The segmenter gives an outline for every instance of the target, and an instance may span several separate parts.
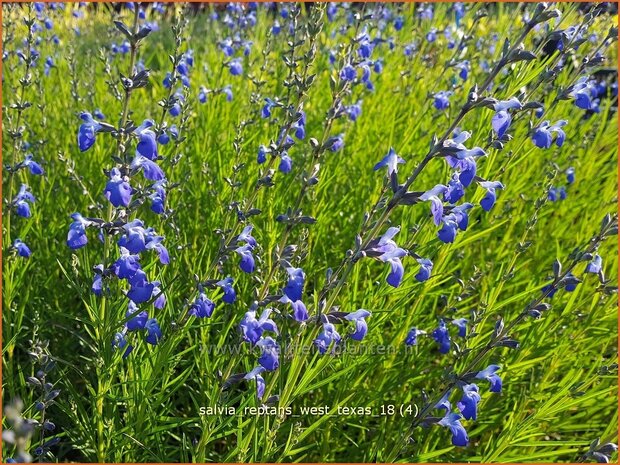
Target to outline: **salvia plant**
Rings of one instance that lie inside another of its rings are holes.
[[[124,3],[3,3],[3,444],[3,461],[148,462],[372,462],[609,462],[617,459],[617,285],[617,8],[615,4],[371,3]]]

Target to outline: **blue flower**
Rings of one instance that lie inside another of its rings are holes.
[[[444,200],[449,203],[454,204],[460,200],[465,194],[465,186],[462,184],[459,173],[455,172],[448,183],[447,189],[444,193]]]
[[[283,173],[289,173],[292,169],[292,160],[288,154],[287,152],[283,152],[281,155],[280,161],[278,169]]]
[[[598,93],[596,86],[596,82],[588,79],[590,78],[584,76],[578,80],[572,88],[572,90],[568,95],[575,99],[575,104],[578,108],[586,110],[593,110],[595,106],[595,98],[597,97]]]
[[[260,365],[270,372],[278,368],[279,364],[279,347],[277,343],[274,339],[270,337],[262,338],[255,345],[261,349],[261,355],[258,360]]]
[[[481,200],[480,204],[483,209],[488,212],[494,205],[496,201],[496,189],[504,189],[504,185],[498,181],[484,181],[479,183],[480,187],[481,187],[487,190],[485,197]]]
[[[284,303],[290,303],[293,311],[293,317],[296,321],[301,322],[306,321],[309,316],[305,304],[300,300],[292,301],[286,294],[279,299],[279,302]]]
[[[29,188],[26,184],[22,184],[19,191],[13,200],[13,204],[15,207],[17,215],[27,218],[31,216],[30,204],[35,202],[35,198],[29,190]]]
[[[467,446],[469,442],[469,438],[465,429],[460,422],[462,418],[461,415],[454,413],[447,413],[437,424],[441,426],[447,427],[450,431],[452,435],[452,444],[456,446],[463,447]]]
[[[154,125],[153,121],[147,119],[137,128],[133,132],[139,136],[139,141],[137,145],[136,152],[137,155],[141,155],[150,160],[156,160],[158,157],[156,134],[150,128]]]
[[[421,201],[431,201],[431,212],[435,225],[439,225],[442,220],[444,209],[443,203],[439,196],[446,193],[448,189],[447,186],[440,184],[431,189],[420,196]]]
[[[255,239],[251,234],[253,227],[252,225],[247,225],[237,237],[236,240],[238,242],[243,242],[249,245],[253,248],[257,246],[257,243]]]
[[[368,329],[365,319],[372,314],[368,310],[361,309],[354,312],[347,314],[345,317],[346,320],[355,322],[356,326],[356,331],[349,336],[354,340],[361,341],[367,333]]]
[[[249,342],[253,345],[257,343],[261,338],[264,331],[269,331],[279,334],[278,329],[276,324],[269,316],[273,309],[267,308],[262,313],[259,319],[256,318],[256,311],[253,310],[246,312],[239,326],[245,341]]]
[[[154,213],[159,214],[163,214],[165,210],[164,204],[166,199],[166,192],[165,190],[166,180],[163,180],[155,182],[152,187],[153,191],[149,196],[151,202],[151,209]]]
[[[241,59],[237,58],[235,58],[228,63],[229,70],[231,75],[235,76],[240,75],[243,73],[243,67],[241,61]]]
[[[393,24],[394,27],[396,31],[400,31],[403,28],[404,24],[404,18],[401,16],[397,16],[399,17],[395,17]]]
[[[156,319],[152,318],[146,321],[145,328],[147,331],[147,335],[145,339],[148,344],[156,345],[162,337],[162,333]]]
[[[563,145],[565,138],[565,133],[561,128],[567,124],[567,121],[561,120],[552,125],[546,120],[538,127],[533,131],[532,140],[537,147],[546,149],[550,148],[553,142],[553,133],[556,133],[555,142],[559,148]]]
[[[260,373],[264,372],[265,368],[261,366],[258,366],[251,371],[247,373],[244,377],[245,380],[250,380],[252,379],[256,381],[257,396],[259,400],[264,396],[265,388],[266,387],[264,378],[262,377]]]
[[[96,133],[101,130],[101,125],[98,121],[94,120],[91,114],[87,112],[82,112],[80,117],[84,122],[79,126],[77,138],[79,149],[82,152],[86,151],[95,143]]]
[[[450,350],[451,339],[446,325],[444,321],[440,318],[438,327],[431,334],[433,338],[439,345],[439,352],[443,354],[447,354]]]
[[[245,245],[234,250],[241,258],[239,265],[242,271],[246,273],[252,273],[255,268],[255,260],[252,254],[253,247],[248,244]]]
[[[494,104],[494,109],[496,112],[492,119],[492,127],[494,131],[500,139],[502,138],[508,129],[512,121],[512,117],[508,110],[511,109],[522,109],[522,105],[519,100],[515,98],[512,98],[506,101],[500,101]]]
[[[357,73],[354,67],[349,64],[346,64],[340,72],[340,78],[344,81],[352,81],[356,79],[357,75]]]
[[[214,302],[209,299],[202,291],[192,304],[189,309],[188,314],[195,317],[202,318],[212,317],[211,316],[215,307]]]
[[[601,272],[602,268],[602,258],[599,254],[595,254],[593,258],[588,264],[586,267],[585,271],[586,273],[590,273],[597,274]]]
[[[457,404],[457,406],[465,419],[473,420],[477,420],[477,406],[481,399],[478,386],[475,384],[470,384],[462,386],[463,395],[461,399]]]
[[[458,327],[458,335],[461,337],[466,337],[467,331],[467,326],[468,320],[465,318],[458,318],[460,319],[456,319],[452,320],[452,324],[453,324]]]
[[[275,102],[269,98],[264,98],[265,102],[266,102],[261,111],[261,114],[262,118],[267,118],[271,117],[272,113],[271,111],[272,109],[276,104],[276,102]]]
[[[69,229],[67,241],[67,245],[74,250],[81,248],[87,244],[87,239],[85,229],[92,223],[85,219],[78,213],[75,213],[70,216],[74,220]]]
[[[137,155],[133,160],[130,167],[135,170],[141,170],[145,178],[149,180],[156,181],[160,181],[165,179],[165,175],[162,169],[153,161],[141,155]]]
[[[355,122],[358,119],[362,112],[361,101],[359,101],[355,104],[353,104],[345,107],[344,111],[347,115],[351,121]]]
[[[41,175],[45,172],[42,168],[38,163],[33,160],[33,155],[28,153],[25,157],[24,161],[22,163],[23,166],[29,168],[31,174],[36,175]]]
[[[110,179],[107,183],[104,192],[105,197],[110,201],[113,206],[117,207],[122,206],[127,207],[131,201],[132,195],[132,189],[126,178],[122,177],[120,172],[117,168],[113,168],[110,172]]]
[[[132,352],[133,346],[127,344],[127,341],[124,334],[125,333],[117,332],[114,337],[112,344],[113,347],[121,349],[126,348],[122,357],[125,358]]]
[[[133,277],[140,268],[139,257],[140,256],[136,255],[130,254],[128,250],[124,247],[120,247],[121,257],[113,264],[114,271],[118,278],[123,279],[129,279]]]
[[[481,371],[477,373],[475,377],[478,379],[485,379],[490,382],[490,392],[499,393],[502,391],[502,381],[500,377],[496,373],[501,367],[497,365],[489,365],[488,367]]]
[[[135,303],[129,300],[128,309],[126,313],[126,318],[130,318],[125,324],[128,331],[136,331],[145,329],[148,318],[148,313],[145,311],[139,311],[139,309]]]
[[[455,66],[459,72],[459,76],[462,80],[466,80],[468,78],[468,74],[470,69],[470,62],[467,60],[465,60],[461,62],[456,64]]]
[[[415,279],[420,282],[423,282],[429,279],[434,265],[432,261],[428,259],[421,258],[416,260],[420,265],[420,271],[415,275]]]
[[[339,135],[331,137],[326,141],[326,147],[332,152],[336,152],[342,149],[344,145],[344,139],[343,134],[339,134]]]
[[[383,167],[387,167],[388,176],[391,176],[393,172],[398,172],[398,164],[402,164],[405,163],[405,160],[398,156],[395,151],[391,146],[387,155],[383,157],[384,158],[373,167],[374,171],[376,171]]]
[[[409,346],[417,345],[417,339],[419,335],[427,334],[426,333],[426,332],[422,330],[418,330],[417,328],[412,328],[408,333],[406,338],[405,340],[405,344]]]
[[[450,104],[449,97],[454,93],[451,91],[439,91],[433,95],[434,100],[433,105],[438,110],[444,110],[448,108]]]
[[[118,240],[118,245],[127,249],[131,254],[140,254],[146,247],[146,239],[147,233],[141,220],[136,219],[122,226],[126,233]]]
[[[342,339],[335,327],[332,323],[326,322],[328,323],[323,323],[323,330],[314,341],[314,342],[318,349],[321,354],[325,354],[333,342],[334,344],[338,344]]]
[[[29,258],[31,255],[31,251],[27,245],[18,238],[13,242],[13,247],[17,252],[18,255],[24,258]]]
[[[303,295],[303,290],[305,279],[305,274],[301,268],[287,267],[286,270],[289,276],[287,283],[283,290],[284,294],[293,301],[301,300]]]
[[[228,277],[223,280],[218,281],[215,285],[219,287],[223,290],[224,294],[222,298],[223,301],[228,304],[233,304],[236,300],[236,293],[234,288],[232,285],[234,280],[230,277]]]
[[[155,250],[158,256],[160,263],[165,265],[169,264],[169,254],[166,248],[162,242],[164,238],[155,234],[154,230],[151,228],[146,229],[145,244],[145,249],[150,250]]]
[[[398,287],[401,283],[404,272],[404,268],[400,258],[409,255],[407,251],[399,247],[392,239],[401,229],[397,227],[390,227],[381,238],[373,240],[367,249],[367,253],[385,263],[389,263],[391,267],[391,271],[388,275],[386,280],[388,284],[394,287]]]
[[[575,181],[575,171],[574,167],[569,167],[566,171],[565,173],[568,184],[573,184]]]
[[[475,147],[469,150],[463,143],[471,137],[471,133],[467,131],[462,131],[456,135],[453,139],[448,139],[443,142],[443,152],[446,154],[459,160],[476,157],[485,156],[486,152],[480,147]],[[465,186],[469,185],[462,181]]]
[[[264,163],[266,160],[266,148],[264,145],[260,145],[259,148],[257,158],[257,162],[260,164]]]
[[[151,299],[155,285],[153,283],[149,283],[144,272],[139,268],[134,275],[129,279],[130,289],[127,293],[127,297],[135,303],[138,304],[146,302]]]
[[[93,277],[93,281],[91,287],[91,291],[97,296],[103,296],[103,277],[104,269],[103,264],[99,264],[92,268],[94,268],[95,273]]]

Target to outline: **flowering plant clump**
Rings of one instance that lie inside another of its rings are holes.
[[[617,8],[614,4],[372,3],[27,3],[3,3],[3,383],[3,461],[142,462],[529,462],[612,461],[617,458],[617,170]]]

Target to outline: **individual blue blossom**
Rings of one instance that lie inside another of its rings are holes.
[[[432,271],[434,264],[430,259],[420,258],[416,260],[420,265],[420,269],[416,275],[415,274],[415,279],[420,282],[427,281],[431,276]]]
[[[271,111],[274,106],[276,106],[276,102],[275,102],[269,98],[265,98],[265,104],[262,108],[261,113],[261,117],[263,118],[267,118],[271,117],[272,113]]]
[[[161,283],[157,281],[153,281],[153,296],[155,296],[156,297],[153,303],[154,307],[158,309],[162,309],[165,307],[166,303],[166,297],[160,287]]]
[[[158,156],[156,133],[150,129],[154,125],[153,121],[147,119],[137,128],[133,132],[140,138],[136,148],[136,154],[144,157],[150,160],[156,160]]]
[[[101,130],[102,126],[98,121],[94,120],[91,114],[87,112],[81,112],[80,117],[84,122],[79,126],[77,138],[79,150],[82,152],[87,151],[95,143],[96,133]]]
[[[459,172],[453,173],[449,182],[448,181],[447,189],[444,193],[444,200],[449,203],[454,204],[460,200],[465,194],[465,187],[461,181],[461,176]]]
[[[595,254],[591,261],[590,261],[586,267],[585,272],[588,273],[599,274],[602,270],[602,258],[599,254]]]
[[[115,262],[113,266],[114,272],[118,278],[123,279],[129,279],[133,277],[140,268],[139,255],[135,255],[130,253],[126,248],[120,246],[121,255],[119,259]]]
[[[306,276],[302,269],[293,267],[287,267],[286,270],[289,276],[287,283],[283,290],[284,294],[293,301],[301,300],[303,295],[303,289],[305,281]]]
[[[246,273],[252,273],[255,268],[255,260],[252,254],[253,247],[247,243],[245,246],[239,247],[234,250],[241,258],[239,265],[240,269]]]
[[[393,237],[401,230],[397,227],[390,227],[382,237],[371,242],[367,250],[367,253],[385,263],[390,263],[391,271],[388,275],[386,280],[388,284],[394,287],[398,287],[403,279],[404,269],[401,258],[409,254],[407,251],[401,248],[393,241]]]
[[[249,245],[253,248],[257,246],[257,243],[255,239],[251,234],[253,229],[253,225],[249,225],[245,226],[241,233],[236,237],[236,242],[243,242]]]
[[[355,69],[352,65],[348,64],[344,66],[340,72],[340,79],[344,81],[352,81],[356,79],[357,75],[357,73]]]
[[[497,365],[489,365],[489,366],[475,375],[475,379],[487,380],[490,384],[490,392],[499,393],[502,391],[502,381],[500,377],[496,374],[500,369],[501,367]]]
[[[443,354],[447,354],[450,350],[451,341],[448,329],[444,321],[440,318],[438,327],[431,334],[434,340],[438,343],[439,347],[439,352]]]
[[[145,311],[140,311],[137,305],[133,302],[129,301],[128,305],[128,309],[126,313],[126,317],[128,320],[125,324],[128,331],[136,331],[145,329],[148,318],[148,313]]]
[[[198,97],[199,102],[203,104],[206,103],[209,92],[204,86],[200,86],[199,90]]]
[[[434,187],[420,196],[420,201],[429,201],[431,204],[431,212],[435,225],[441,224],[442,219],[444,210],[444,206],[442,201],[439,197],[439,195],[444,195],[448,190],[447,186],[439,184]]]
[[[292,315],[295,320],[299,322],[305,322],[309,317],[306,307],[302,300],[298,300],[292,301],[286,294],[279,299],[279,302],[287,304],[290,303],[293,311]]]
[[[113,168],[109,173],[110,178],[106,185],[104,192],[105,197],[109,200],[112,205],[116,207],[122,206],[127,207],[131,201],[132,195],[132,189],[127,179],[123,177],[117,168]]]
[[[444,110],[448,108],[450,104],[449,97],[454,93],[451,91],[439,91],[433,95],[433,99],[434,99],[433,103],[434,107],[438,110]]]
[[[459,414],[453,413],[448,412],[437,424],[441,426],[447,427],[450,431],[452,435],[452,444],[456,446],[463,447],[467,446],[469,442],[469,438],[465,429],[462,425],[460,421],[463,417]]]
[[[162,337],[162,333],[160,328],[156,319],[152,318],[146,321],[145,328],[147,331],[146,342],[152,345],[156,345]]]
[[[469,71],[471,67],[470,64],[469,60],[465,60],[455,65],[456,68],[459,72],[459,76],[462,80],[466,80],[468,77]]]
[[[264,145],[260,144],[257,156],[257,161],[259,164],[263,164],[266,160],[267,159],[266,157],[267,149]]]
[[[388,153],[388,154],[384,156],[382,160],[375,165],[373,169],[375,171],[379,170],[380,168],[387,167],[388,176],[391,176],[393,172],[398,172],[398,164],[406,163],[405,160],[398,156],[395,151],[391,146]]]
[[[427,42],[432,43],[436,41],[437,37],[437,30],[434,28],[428,31],[425,37],[426,37]],[[465,79],[467,78],[462,78]]]
[[[568,185],[569,184],[573,184],[575,181],[575,168],[573,167],[569,167],[565,172]]]
[[[326,147],[332,152],[336,152],[342,149],[344,145],[344,136],[343,134],[339,134],[339,135],[331,137],[326,141]]]
[[[244,377],[245,380],[252,380],[252,379],[256,381],[256,390],[258,399],[260,400],[263,398],[266,386],[265,381],[261,374],[261,373],[265,371],[265,368],[261,366],[257,366],[251,371],[247,373]]]
[[[340,335],[337,331],[335,327],[332,323],[327,322],[323,324],[323,330],[314,341],[314,342],[318,349],[321,354],[325,354],[333,342],[334,344],[338,344],[342,339]]]
[[[478,184],[484,189],[486,189],[487,192],[484,197],[481,201],[480,204],[483,209],[488,212],[494,205],[496,201],[496,189],[504,189],[504,185],[498,181],[483,181]]]
[[[112,346],[116,348],[121,349],[125,348],[125,350],[122,357],[125,358],[132,352],[134,346],[128,344],[124,333],[120,332],[117,332],[114,337],[112,342]]]
[[[290,156],[289,156],[287,152],[284,152],[281,154],[279,166],[278,168],[280,172],[285,173],[289,173],[292,169],[292,160]]]
[[[22,184],[19,191],[13,200],[13,204],[15,208],[18,215],[22,217],[29,218],[31,215],[30,204],[34,203],[36,199],[35,199],[34,195],[30,192],[29,188],[26,184]]]
[[[408,346],[412,346],[417,345],[418,336],[421,335],[426,334],[426,332],[422,330],[420,330],[416,328],[411,328],[413,329],[410,329],[405,340],[405,344]]]
[[[354,312],[347,314],[344,318],[349,321],[355,322],[356,326],[355,332],[350,335],[351,339],[359,341],[363,340],[363,339],[367,333],[368,329],[367,323],[365,319],[372,314],[368,310],[361,309]]]
[[[304,111],[300,111],[300,118],[292,125],[292,129],[295,129],[295,137],[300,140],[303,140],[305,137],[306,115]]]
[[[446,159],[447,162],[450,167],[458,170],[458,178],[460,182],[464,188],[468,187],[473,181],[476,175],[477,167],[475,157],[467,157],[460,159],[451,156],[447,156]]]
[[[99,264],[94,267],[95,273],[93,277],[93,281],[91,287],[91,291],[97,296],[103,296],[103,277],[104,269],[103,264]]]
[[[31,154],[27,154],[24,160],[21,164],[23,166],[28,168],[31,174],[36,175],[40,175],[44,174],[44,171],[42,167],[35,161],[34,162],[33,155]]]
[[[229,71],[231,75],[236,76],[241,75],[243,72],[243,67],[240,58],[235,58],[228,63]]]
[[[149,198],[151,201],[151,209],[154,213],[159,214],[163,214],[165,210],[165,206],[166,194],[165,187],[166,181],[164,180],[155,182],[152,187],[153,191],[149,196]]]
[[[25,258],[29,258],[31,255],[31,251],[27,245],[18,238],[13,242],[13,247],[17,252],[17,254],[21,257]]]
[[[499,101],[494,104],[493,107],[496,112],[492,119],[492,127],[497,136],[501,139],[509,128],[512,121],[512,116],[508,110],[513,109],[522,110],[522,105],[519,100],[515,98],[504,101]]]
[[[272,34],[274,35],[278,35],[281,31],[281,27],[280,22],[276,19],[273,24],[272,27]]]
[[[452,243],[455,241],[456,237],[459,227],[455,217],[451,214],[452,215],[448,215],[442,219],[442,225],[441,229],[437,233],[438,237],[442,242],[447,243]]]
[[[45,76],[49,76],[52,68],[56,67],[55,66],[53,58],[50,56],[48,56],[45,61],[44,66],[44,74]]]
[[[592,110],[595,105],[595,99],[598,94],[598,92],[595,81],[591,80],[586,76],[584,76],[577,81],[572,88],[572,90],[568,95],[575,99],[575,104],[578,108],[586,110]]]
[[[404,24],[404,20],[403,16],[398,16],[394,18],[394,20],[393,25],[396,31],[400,31],[403,28]]]
[[[362,33],[356,40],[359,46],[358,51],[357,49],[358,54],[362,59],[366,59],[370,58],[374,48],[374,44],[371,42],[369,37],[367,33]]]
[[[156,235],[153,229],[150,228],[146,230],[147,235],[145,237],[145,249],[150,250],[155,250],[158,256],[160,263],[166,265],[170,263],[169,255],[168,251],[162,242],[164,238],[162,236]]]
[[[235,290],[233,286],[233,280],[230,276],[224,279],[217,282],[216,285],[222,289],[224,293],[222,299],[225,303],[229,304],[233,304],[236,300],[236,294]]]
[[[555,133],[555,143],[559,148],[563,145],[566,135],[562,128],[568,122],[564,120],[559,120],[551,126],[549,121],[545,120],[536,128],[535,128],[532,136],[532,140],[537,147],[546,149],[550,148],[554,140],[553,134]]]
[[[347,115],[351,121],[355,122],[358,119],[362,112],[361,101],[358,101],[357,103],[350,105],[346,106],[344,110],[344,111]]]
[[[202,291],[191,305],[188,312],[189,315],[199,318],[207,318],[211,316],[215,307],[215,303],[208,298]]]
[[[467,331],[467,327],[468,319],[464,318],[460,318],[458,319],[453,319],[451,323],[456,326],[457,326],[458,330],[458,335],[463,338],[466,337]]]
[[[160,181],[165,179],[165,175],[162,169],[153,161],[141,155],[137,155],[133,160],[130,166],[132,170],[141,170],[145,178],[149,180],[156,181]]]
[[[272,338],[268,336],[267,338],[262,338],[256,343],[256,347],[259,347],[261,350],[261,355],[258,360],[260,365],[270,372],[278,368],[279,364],[279,347],[276,341]]]
[[[478,386],[475,384],[468,384],[463,386],[462,387],[463,395],[461,399],[457,404],[457,406],[461,412],[464,418],[470,420],[477,420],[477,406],[481,399]]]
[[[86,228],[93,223],[92,222],[83,218],[81,214],[77,213],[73,213],[71,217],[74,221],[70,226],[67,240],[67,244],[71,249],[75,250],[81,248],[87,244]]]
[[[146,302],[151,299],[155,285],[152,283],[148,282],[146,275],[141,269],[138,269],[134,275],[129,279],[130,289],[127,293],[127,297],[136,304],[140,304]]]
[[[455,136],[454,138],[445,140],[443,144],[443,150],[451,157],[461,160],[478,157],[487,155],[486,153],[481,147],[475,147],[469,150],[463,143],[471,137],[471,133],[467,131],[462,131]],[[467,184],[464,181],[463,184]]]
[[[259,319],[256,318],[256,311],[252,310],[247,312],[241,322],[239,327],[243,335],[243,339],[247,342],[249,342],[253,345],[257,343],[261,338],[264,332],[267,331],[274,332],[277,336],[279,333],[276,323],[271,319],[269,317],[273,309],[267,308],[262,313]]]
[[[144,228],[144,224],[141,220],[137,219],[122,225],[125,232],[118,241],[118,245],[127,249],[131,254],[140,254],[146,247],[147,233]]]

